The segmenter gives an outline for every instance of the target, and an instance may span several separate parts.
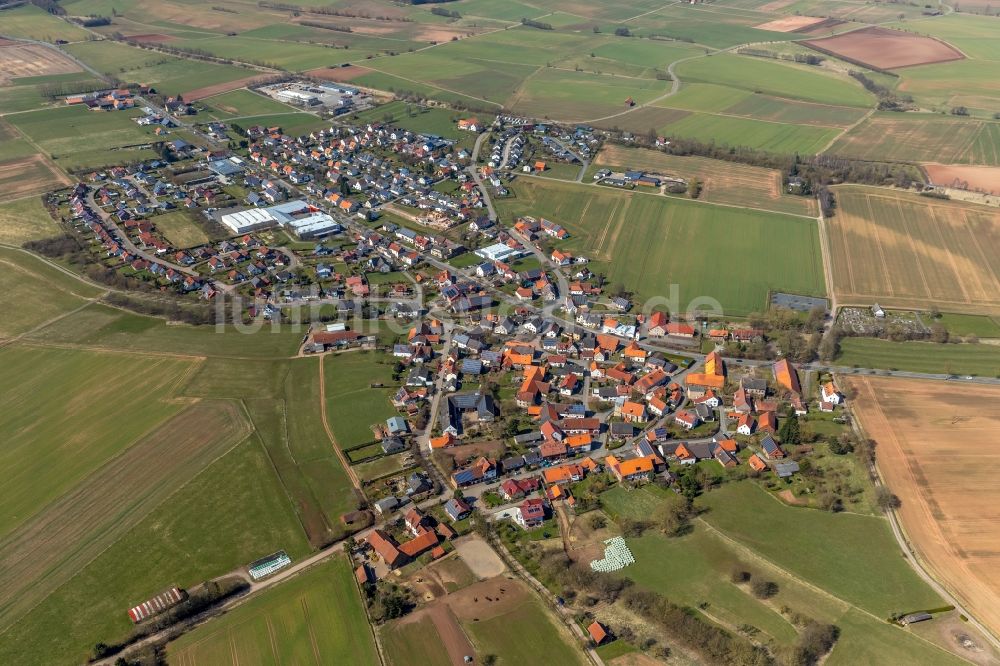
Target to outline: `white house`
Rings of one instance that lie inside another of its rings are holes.
[[[843,399],[837,390],[832,381],[822,385],[821,392],[822,401],[836,405],[841,403]]]

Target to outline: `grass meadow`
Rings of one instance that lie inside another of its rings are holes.
[[[2,28],[3,34],[18,38],[39,40],[53,42],[60,40],[72,41],[86,39],[89,35],[84,29],[64,21],[40,8],[30,4],[20,6],[0,11],[0,24]]]
[[[493,654],[498,657],[497,664],[512,666],[519,664],[539,663],[582,666],[587,663],[580,651],[566,641],[539,602],[532,596],[512,610],[504,614],[479,621],[463,624],[481,654]]]
[[[338,445],[342,448],[349,448],[375,439],[370,426],[374,424],[384,424],[385,419],[398,413],[389,401],[393,392],[391,388],[370,388],[371,383],[381,383],[388,387],[394,385],[391,378],[394,361],[389,357],[380,353],[362,351],[324,357],[328,417]],[[363,404],[365,409],[358,409],[358,404]]]
[[[911,659],[916,663],[958,664],[962,661],[882,620],[883,606],[893,609],[931,607],[941,601],[917,579],[900,556],[884,519],[787,507],[750,482],[732,482],[702,496],[697,502],[708,509],[685,536],[668,538],[653,529],[628,542],[637,562],[622,572],[637,585],[661,593],[675,603],[702,609],[708,619],[729,626],[749,625],[758,630],[754,638],[777,649],[794,644],[799,634],[788,613],[796,612],[822,622],[834,623],[842,630],[836,645],[825,661],[834,664],[853,664],[871,660],[873,635],[878,641],[876,662],[897,663]],[[624,518],[642,519],[655,514],[664,490],[647,487],[634,490],[615,488],[600,495],[603,508],[617,520]],[[778,584],[777,596],[765,602],[753,596],[747,584],[732,583],[731,574],[736,567]],[[840,579],[862,575],[864,580],[850,584]],[[814,563],[814,551],[823,553]]]
[[[27,241],[56,236],[60,231],[60,227],[51,217],[48,212],[42,205],[39,197],[28,197],[0,205],[0,243],[4,243],[18,246]],[[25,261],[39,265],[42,263],[24,255]],[[4,259],[8,255],[0,254],[0,262]]]
[[[285,663],[292,664],[332,664],[349,654],[352,665],[375,666],[380,663],[371,631],[349,561],[340,554],[289,581],[263,593],[225,615],[183,636],[167,646],[170,663],[182,666]]]
[[[704,142],[733,147],[748,147],[775,153],[785,153],[814,154],[820,151],[839,134],[839,130],[822,127],[763,121],[757,119],[705,113],[695,113],[656,129],[662,134],[693,139]]]
[[[944,344],[918,341],[896,342],[872,338],[844,338],[841,343],[841,350],[835,361],[838,365],[940,374],[972,375],[986,377],[1000,377],[1000,347],[986,344]]]
[[[70,53],[97,70],[128,82],[153,85],[160,94],[173,95],[252,76],[256,72],[245,68],[177,57],[110,41],[97,41],[72,44],[66,47]]]
[[[464,117],[475,117],[474,113],[454,112],[439,108],[423,107],[408,104],[402,101],[394,101],[387,104],[347,116],[348,122],[385,122],[390,116],[392,124],[414,132],[430,134],[452,139],[459,139],[470,134],[457,129],[457,121]]]
[[[605,272],[610,283],[634,291],[639,299],[668,296],[671,283],[679,285],[680,306],[684,308],[700,296],[717,299],[727,313],[744,314],[765,307],[768,289],[820,295],[825,292],[816,222],[780,214],[720,206],[649,194],[633,194],[604,187],[559,183],[537,179],[521,179],[516,186],[516,198],[501,203],[501,212],[507,220],[519,214],[546,217],[566,227],[573,236],[562,246],[591,260],[591,270]]]
[[[31,255],[16,250],[0,249],[0,288],[4,292],[5,313],[0,322],[0,338],[22,335],[81,306],[86,305],[87,299],[100,294],[98,290],[61,273]],[[11,228],[9,232],[14,239],[31,233],[27,230]],[[39,288],[46,290],[46,299],[37,298]],[[4,215],[6,209],[0,206],[0,216]],[[20,207],[14,207],[14,215]]]
[[[297,110],[265,95],[243,88],[200,100],[209,109],[205,112],[205,116],[220,120],[227,120],[238,117],[257,116],[293,112]]]

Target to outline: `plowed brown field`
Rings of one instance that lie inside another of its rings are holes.
[[[875,440],[877,465],[886,484],[902,501],[897,512],[908,538],[927,570],[950,590],[982,622],[995,633],[1000,633],[1000,489],[995,472],[1000,462],[1000,443],[995,435],[1000,427],[1000,386],[976,386],[974,391],[945,382],[868,377],[847,377],[844,382],[857,392],[852,406],[867,436]]]
[[[876,27],[870,27],[827,38],[802,42],[804,44],[822,52],[828,53],[846,60],[881,69],[890,69],[963,59],[964,55],[957,49],[942,41],[929,37]]]

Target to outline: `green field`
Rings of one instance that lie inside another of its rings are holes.
[[[841,106],[870,107],[874,101],[873,97],[856,82],[846,77],[829,74],[817,68],[804,65],[794,65],[752,57],[723,54],[688,61],[677,67],[678,76],[684,81],[708,83],[797,100]]]
[[[209,86],[254,76],[255,71],[235,66],[182,58],[146,50],[110,41],[72,43],[67,47],[68,51],[97,70],[128,82],[153,85],[160,94],[175,95]]]
[[[941,374],[972,375],[987,377],[1000,377],[1000,347],[986,344],[937,344],[929,342],[894,342],[872,338],[844,338],[841,343],[841,352],[835,361],[838,365]]]
[[[548,218],[566,227],[572,235],[564,247],[591,260],[591,270],[605,272],[611,285],[620,284],[636,292],[638,300],[669,296],[671,283],[679,285],[679,307],[684,310],[700,296],[717,300],[727,313],[747,313],[764,307],[769,288],[807,294],[824,294],[818,236],[815,223],[809,219],[644,194],[633,194],[604,187],[557,183],[538,179],[523,179],[516,184],[516,198],[501,201],[500,210],[505,221],[522,214]]]
[[[171,401],[178,379],[195,366],[191,361],[165,358],[153,359],[131,356],[13,346],[0,351],[5,372],[0,380],[0,394],[8,407],[0,418],[0,431],[4,445],[0,457],[8,478],[0,493],[0,500],[6,508],[0,520],[0,535],[5,535],[40,508],[53,501],[103,464],[129,446],[150,429],[180,411],[182,404]],[[129,419],[120,419],[122,413],[129,413]]]
[[[303,112],[290,112],[277,114],[242,117],[235,123],[245,128],[255,125],[266,127],[279,126],[283,132],[292,136],[310,133],[315,130],[329,128],[332,123],[312,114]]]
[[[279,549],[284,549],[296,560],[309,549],[257,437],[252,435],[245,443],[214,463],[67,582],[0,637],[0,659],[5,663],[36,663],[37,646],[44,645],[48,663],[81,663],[97,641],[110,642],[123,637],[132,627],[125,610],[172,584],[187,587],[222,574]],[[85,606],[88,613],[74,612]]]
[[[289,325],[273,328],[266,326],[244,332],[228,324],[221,330],[209,325],[195,326],[176,324],[169,325],[161,319],[134,314],[99,304],[93,304],[52,324],[31,337],[54,342],[66,342],[134,351],[174,353],[193,356],[204,355],[224,357],[285,359],[296,353],[303,331],[296,331]]]
[[[154,217],[153,221],[156,227],[173,246],[180,248],[188,248],[208,243],[210,239],[201,227],[192,219],[194,214],[189,211],[184,210],[180,211],[174,211]]]
[[[796,125],[731,116],[695,113],[656,129],[661,134],[693,139],[703,142],[735,147],[748,147],[775,153],[785,153],[814,154],[821,150],[838,135],[839,130],[806,125]]]
[[[82,106],[68,106],[29,112],[8,117],[9,122],[30,139],[65,169],[72,170],[120,163],[129,159],[116,149],[123,147],[150,143],[155,140],[152,130],[138,126],[132,119],[142,113],[139,109],[110,112],[93,112]]]
[[[19,245],[27,241],[55,236],[59,233],[60,227],[51,217],[42,205],[39,197],[29,197],[12,202],[0,205],[0,243]],[[12,255],[0,255],[1,259]]]
[[[388,658],[388,663],[394,666],[405,666],[416,663],[426,666],[451,666],[451,661],[445,648],[440,639],[431,617],[425,615],[416,620],[408,619],[387,624],[379,629],[380,638]]]
[[[0,249],[0,286],[5,296],[5,315],[0,321],[0,338],[24,334],[76,308],[86,304],[86,299],[100,294],[95,289],[59,272],[28,254],[14,250]],[[8,233],[15,239],[29,234],[28,230],[20,230],[13,226]],[[39,288],[45,290],[45,298],[37,298]],[[0,217],[6,210],[0,206]]]
[[[587,662],[580,652],[563,639],[558,628],[553,624],[538,600],[531,598],[510,612],[478,622],[466,623],[464,627],[482,654],[493,654],[497,656],[497,664],[501,666],[515,666],[534,663],[583,666]]]
[[[221,120],[227,120],[238,117],[257,116],[294,112],[295,109],[262,94],[246,89],[240,89],[203,99],[202,103],[209,107],[206,116]]]
[[[973,335],[982,338],[1000,338],[1000,324],[993,318],[985,316],[948,313],[943,313],[936,321],[944,325],[952,335],[965,336]]]
[[[225,615],[185,635],[169,645],[168,654],[171,664],[190,666],[201,664],[333,664],[348,654],[352,664],[375,666],[380,663],[349,561],[344,556],[335,557],[264,593]]]
[[[23,38],[54,42],[58,40],[74,41],[86,39],[89,35],[85,30],[60,19],[40,8],[30,4],[0,11],[0,30],[5,35],[19,38]]]
[[[842,632],[828,662],[836,664],[875,663],[962,663],[956,658],[882,620],[880,607],[872,611],[867,604],[881,593],[902,604],[940,604],[931,591],[918,581],[898,554],[883,519],[831,514],[787,507],[749,482],[730,483],[701,497],[698,503],[709,508],[684,537],[666,538],[654,529],[628,541],[637,562],[621,572],[637,585],[661,593],[673,602],[704,610],[706,617],[730,627],[748,625],[757,629],[756,639],[776,647],[793,645],[799,635],[787,612],[798,612],[817,621],[836,624]],[[601,494],[602,506],[612,515],[637,519],[655,515],[663,490],[647,488],[628,491],[618,487]],[[734,584],[729,576],[736,566],[757,577],[778,583],[778,593],[773,599],[763,602],[752,595],[747,585]],[[838,580],[856,575],[861,569],[865,585],[877,578],[878,582],[871,590]],[[873,659],[870,643],[877,636],[877,657]],[[809,562],[816,550],[823,552],[819,562]]]
[[[392,386],[393,360],[386,355],[363,351],[324,357],[328,418],[338,444],[343,450],[375,439],[370,426],[374,424],[384,424],[385,419],[398,413],[389,401],[393,392],[392,388],[369,388],[370,383],[382,383],[388,387]],[[366,405],[363,410],[356,408],[359,403]]]
[[[752,483],[730,483],[703,496],[701,503],[709,508],[704,520],[725,535],[762,556],[791,575],[807,581],[851,604],[884,618],[892,612],[907,609],[933,608],[942,605],[940,598],[921,581],[905,561],[885,519],[881,517],[795,508],[783,505]]]
[[[417,106],[400,101],[395,101],[348,116],[350,122],[388,122],[414,132],[431,134],[451,139],[458,139],[469,136],[471,133],[460,131],[457,127],[457,120],[466,117],[475,117],[474,113],[453,112],[443,109]]]

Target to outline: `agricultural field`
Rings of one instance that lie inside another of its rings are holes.
[[[64,175],[48,158],[42,155],[36,154],[28,157],[0,161],[0,203],[26,197],[34,194],[38,194],[72,184],[71,180]]]
[[[89,34],[83,29],[64,21],[40,8],[30,4],[26,4],[17,7],[0,9],[0,22],[3,34],[17,38],[31,39],[50,42],[54,42],[58,40],[75,41],[86,39]]]
[[[947,43],[927,37],[879,27],[871,27],[853,31],[837,36],[804,42],[807,45],[823,53],[827,53],[848,61],[858,63],[879,70],[885,70],[957,60],[964,58],[962,53]]]
[[[733,147],[748,147],[776,153],[811,155],[821,151],[841,132],[836,129],[804,125],[796,125],[764,121],[736,116],[695,113],[656,129],[661,135],[689,138],[703,142]]]
[[[68,277],[29,254],[15,250],[0,249],[0,286],[3,290],[5,303],[4,316],[0,321],[0,338],[10,338],[26,334],[87,304],[87,300],[101,294],[98,290]],[[46,299],[40,299],[36,297],[39,289],[46,290]]]
[[[1000,347],[989,344],[939,344],[921,341],[895,342],[872,338],[846,338],[841,341],[841,351],[836,360],[838,365],[950,375],[973,375],[991,377],[1000,377]]]
[[[383,384],[387,387],[392,387],[393,359],[385,355],[362,351],[324,357],[322,362],[326,364],[326,398],[329,421],[337,444],[343,449],[374,440],[374,436],[370,426],[374,424],[384,424],[385,419],[398,413],[389,401],[392,393],[392,388],[371,388],[370,384]],[[364,411],[356,408],[360,401],[365,405]]]
[[[292,663],[297,664],[328,664],[350,654],[351,663],[375,666],[379,661],[371,631],[349,561],[345,557],[338,555],[293,579],[265,592],[220,618],[183,636],[168,646],[169,663],[184,666],[200,665]]]
[[[730,483],[705,495],[697,502],[709,505],[713,510],[695,521],[690,531],[682,537],[667,538],[652,528],[641,537],[629,539],[629,546],[638,561],[622,572],[641,587],[661,593],[674,602],[704,609],[708,620],[730,627],[749,625],[756,629],[755,638],[776,648],[793,644],[799,635],[789,616],[797,612],[821,622],[835,623],[841,630],[836,646],[826,661],[835,664],[851,664],[872,659],[870,641],[878,637],[878,659],[894,663],[909,659],[917,663],[962,663],[959,659],[942,651],[942,647],[958,653],[957,646],[938,640],[935,646],[885,623],[877,611],[873,615],[864,602],[827,585],[832,578],[815,568],[806,575],[791,564],[789,557],[776,557],[777,550],[759,547],[763,540],[784,544],[791,538],[798,542],[811,539],[833,559],[861,559],[868,566],[885,567],[892,579],[900,576],[910,582],[908,566],[898,557],[881,558],[880,551],[889,551],[894,543],[882,518],[856,516],[841,522],[833,514],[807,509],[786,507],[749,482]],[[647,487],[632,491],[616,488],[601,495],[602,505],[614,516],[642,519],[655,514],[665,492]],[[730,575],[737,566],[754,576],[777,583],[778,593],[765,602],[753,596],[746,585],[733,583]],[[754,512],[758,531],[750,542],[716,524],[716,513],[734,513],[740,515],[717,518],[729,522],[740,519],[744,511]],[[914,603],[932,603],[935,595],[916,581],[916,593],[907,589]],[[787,530],[786,521],[807,525],[813,515],[824,524],[823,529]],[[872,537],[879,547],[865,550],[852,549],[850,543]],[[615,609],[597,610],[598,618],[616,619]]]
[[[220,327],[208,325],[196,326],[172,323],[168,324],[161,319],[131,313],[96,303],[69,315],[34,333],[30,337],[44,341],[81,344],[92,347],[128,350],[132,351],[175,354],[188,357],[213,356],[221,357],[285,359],[296,353],[303,333],[287,325],[274,330],[269,326],[237,328],[231,325]]]
[[[730,483],[703,496],[701,502],[711,510],[703,517],[706,523],[729,539],[749,549],[798,578],[817,586],[848,603],[881,618],[899,610],[933,608],[943,605],[940,598],[921,581],[899,554],[899,549],[885,518],[845,513],[838,514],[816,510],[790,507],[776,501],[756,485],[744,483]]]
[[[882,160],[928,162],[938,162],[946,164],[973,164],[1000,166],[1000,123],[975,119],[926,114],[895,114],[883,112],[876,114],[836,140],[825,153],[832,155],[868,160]]]
[[[27,241],[55,236],[60,232],[60,228],[41,204],[40,197],[26,197],[13,202],[0,204],[0,243],[18,246]],[[0,254],[0,261],[9,255]]]
[[[172,584],[187,587],[232,571],[258,558],[283,548],[295,560],[310,550],[289,502],[257,437],[253,434],[247,440],[195,476],[105,550],[0,635],[0,660],[4,663],[37,663],[38,647],[44,645],[47,663],[79,663],[85,661],[97,641],[111,642],[125,637],[132,627],[125,610]],[[86,606],[87,613],[76,612]]]
[[[297,110],[262,94],[246,89],[238,89],[215,96],[200,100],[208,109],[205,114],[208,117],[219,120],[229,120],[242,117],[296,112]]]
[[[109,164],[116,164],[125,158],[118,149],[150,143],[153,139],[152,131],[137,125],[131,119],[141,113],[139,109],[102,113],[92,112],[81,106],[67,106],[7,116],[8,122],[24,135],[63,168],[70,171]]]
[[[990,479],[990,463],[998,455],[993,434],[1000,423],[1000,386],[976,386],[976,401],[970,403],[965,392],[947,383],[871,377],[847,377],[846,384],[858,393],[853,408],[867,436],[876,440],[876,463],[887,486],[902,500],[897,514],[922,563],[992,631],[1000,631],[1000,578],[997,574],[997,521],[985,507],[995,507],[999,487]],[[982,442],[981,446],[970,448],[967,442]],[[921,407],[933,403],[933,410]]]
[[[932,304],[945,310],[975,314],[1000,313],[1000,268],[994,258],[1000,254],[1000,216],[994,208],[932,199],[906,193],[862,187],[837,187],[837,212],[826,223],[830,247],[834,290],[840,303],[869,304],[876,301],[884,306],[906,308],[924,308]]]
[[[189,94],[198,89],[245,80],[254,76],[255,72],[246,68],[183,58],[141,49],[123,44],[108,41],[74,43],[66,47],[69,52],[98,71],[129,82],[151,85],[161,94],[172,95],[183,93],[186,99],[193,99],[199,96]],[[240,83],[234,87],[242,87],[246,83]]]
[[[81,72],[80,66],[57,49],[36,44],[12,43],[5,45],[0,43],[0,86],[16,83],[19,79],[71,74]]]
[[[1000,194],[1000,167],[957,165],[923,164],[923,168],[928,177],[929,183],[937,186],[961,189],[989,194]]]
[[[394,101],[380,106],[347,116],[346,120],[353,123],[376,122],[386,122],[389,117],[392,124],[414,132],[431,134],[451,139],[459,139],[471,135],[467,132],[461,132],[457,127],[457,121],[464,117],[470,117],[476,115],[470,113],[464,114],[443,109],[413,105],[400,101]]]
[[[620,284],[635,292],[639,300],[657,297],[668,298],[671,283],[679,285],[679,306],[684,309],[701,297],[717,300],[726,313],[748,313],[764,306],[769,289],[820,295],[824,290],[816,221],[781,214],[713,205],[652,194],[622,192],[597,185],[581,185],[522,179],[516,186],[516,198],[501,202],[501,213],[507,220],[522,214],[548,218],[566,227],[573,236],[562,247],[591,260],[591,270],[605,272],[610,284]]]
[[[783,194],[782,178],[779,171],[694,156],[677,156],[644,148],[630,148],[608,144],[596,155],[590,171],[600,167],[641,170],[688,179],[696,176],[703,185],[699,200],[708,202],[750,207],[802,215],[816,215],[815,203],[811,198]]]
[[[677,66],[677,75],[685,82],[699,82],[738,88],[782,98],[839,106],[870,107],[874,101],[872,95],[863,89],[860,84],[844,76],[827,72],[818,68],[744,56],[723,54],[688,61]]]
[[[952,335],[963,336],[975,336],[981,338],[1000,338],[1000,323],[994,318],[983,316],[942,313],[935,321],[945,326]]]

